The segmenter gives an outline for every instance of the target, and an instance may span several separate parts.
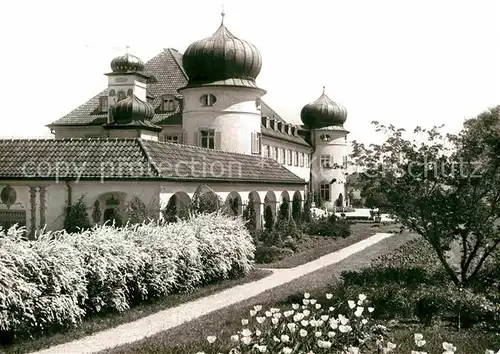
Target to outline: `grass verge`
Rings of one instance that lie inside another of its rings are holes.
[[[351,225],[351,235],[345,239],[341,238],[336,238],[330,237],[305,235],[303,241],[298,246],[298,250],[293,254],[278,261],[266,264],[260,264],[256,267],[267,268],[292,268],[315,260],[330,253],[338,251],[370,237],[377,233],[385,233],[398,231],[400,226],[393,224],[386,225],[371,223],[356,223]]]
[[[126,323],[132,322],[139,319],[165,309],[177,306],[183,303],[195,300],[199,298],[211,295],[235,286],[255,281],[271,275],[271,271],[256,268],[247,275],[241,278],[224,280],[198,288],[189,293],[175,294],[168,295],[162,299],[152,302],[143,303],[132,308],[122,313],[110,313],[100,316],[91,317],[85,320],[78,328],[65,332],[57,333],[47,336],[36,338],[32,340],[21,340],[5,347],[0,347],[0,353],[25,353],[42,349],[68,342]]]

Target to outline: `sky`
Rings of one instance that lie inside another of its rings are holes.
[[[2,104],[0,137],[30,137],[50,135],[46,125],[66,114],[106,87],[110,61],[115,57],[124,53],[127,45],[132,53],[147,61],[165,48],[174,48],[182,52],[193,42],[211,35],[220,25],[222,5],[226,14],[224,22],[233,34],[256,45],[262,54],[263,66],[256,83],[268,92],[262,99],[289,122],[300,123],[300,108],[320,97],[324,85],[328,97],[348,108],[348,117],[345,126],[351,132],[350,139],[369,143],[377,140],[370,122],[374,120],[408,129],[444,124],[447,131],[457,132],[464,120],[500,103],[500,6],[500,2],[493,0],[387,0],[261,1],[212,0],[154,1],[94,1],[19,0],[4,3],[0,15],[1,50],[0,61],[4,83],[1,89]]]

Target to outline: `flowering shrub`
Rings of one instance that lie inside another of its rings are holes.
[[[277,308],[264,309],[259,304],[249,311],[249,317],[241,320],[242,329],[230,336],[233,346],[228,354],[263,353],[281,353],[285,354],[296,353],[312,354],[317,353],[337,353],[350,354],[373,353],[399,353],[397,344],[390,341],[387,327],[374,322],[370,317],[374,309],[364,294],[360,294],[356,300],[348,300],[344,314],[332,307],[323,306],[321,302],[310,297],[310,293],[305,293],[301,303],[292,304],[291,308],[284,310]],[[415,348],[410,354],[427,354],[425,348],[426,342],[421,334],[416,333],[414,336]],[[443,354],[453,354],[458,350],[452,343],[442,342]],[[213,344],[217,342],[217,336],[207,336],[208,343]],[[488,349],[484,354],[500,354]],[[332,294],[326,293],[325,300],[331,300]],[[196,354],[205,354],[203,351]]]
[[[252,268],[254,246],[242,220],[217,214],[197,216],[187,221],[163,225],[152,223],[117,228],[110,226],[99,226],[81,233],[69,234],[65,232],[48,233],[35,240],[20,239],[22,230],[13,228],[7,232],[0,230],[0,330],[13,335],[29,334],[77,325],[85,316],[109,310],[126,311],[133,303],[164,296],[176,291],[190,291],[195,287],[215,280],[246,273]]]

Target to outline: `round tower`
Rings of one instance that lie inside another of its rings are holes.
[[[313,147],[313,152],[311,162],[311,176],[310,189],[316,197],[319,197],[327,208],[331,210],[335,206],[342,207],[346,205],[346,194],[345,190],[347,159],[347,134],[349,133],[343,126],[347,117],[347,110],[341,105],[331,100],[326,94],[323,87],[323,93],[317,100],[304,106],[301,112],[301,117],[302,121],[311,134],[311,140]]]
[[[193,43],[188,47],[183,56],[182,63],[189,80],[187,86],[179,90],[183,97],[183,128],[186,133],[187,144],[227,151],[248,154],[259,154],[257,147],[261,124],[261,114],[258,108],[260,99],[266,92],[258,87],[255,81],[261,69],[262,61],[261,54],[254,45],[235,36],[226,28],[223,21],[224,16],[223,12],[221,25],[215,33],[211,36]]]

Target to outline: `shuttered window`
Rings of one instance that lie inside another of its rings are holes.
[[[253,132],[252,134],[251,132],[251,153],[254,154],[261,154],[261,140],[260,133]]]

